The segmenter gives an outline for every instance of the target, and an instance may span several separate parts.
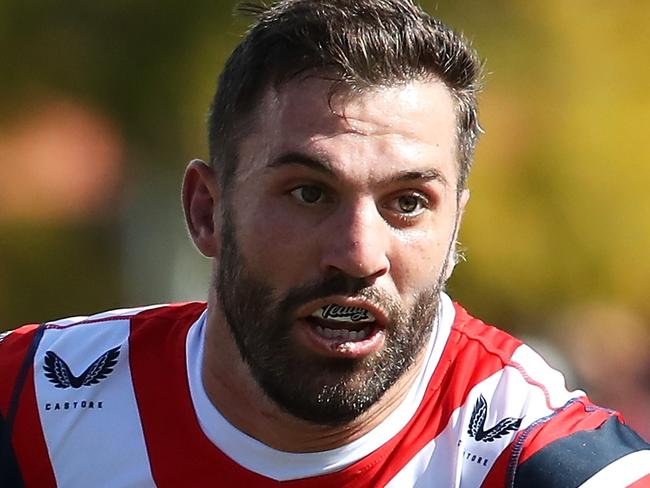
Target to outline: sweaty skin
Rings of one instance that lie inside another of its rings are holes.
[[[228,196],[239,249],[247,270],[273,290],[272,300],[278,300],[292,289],[317,280],[334,271],[365,280],[409,313],[415,306],[415,297],[449,276],[452,267],[446,265],[468,194],[465,190],[458,199],[456,183],[458,172],[455,105],[449,90],[439,81],[413,82],[401,86],[369,90],[361,96],[335,96],[328,105],[330,82],[315,77],[291,81],[268,91],[257,111],[257,122],[242,143],[237,172]],[[368,432],[392,412],[407,393],[424,358],[421,349],[412,366],[365,413],[341,426],[316,425],[291,415],[267,397],[243,361],[220,306],[217,289],[212,288],[209,296],[203,379],[210,400],[230,422],[244,432],[274,448],[295,452],[321,451],[344,445]],[[224,197],[213,169],[196,160],[187,167],[183,197],[188,227],[197,248],[212,260],[215,274],[219,268],[223,218]],[[327,304],[353,308],[362,305],[340,294],[298,308],[291,334],[293,352],[306,361],[327,355],[318,341],[310,341],[305,318]],[[359,353],[370,358],[380,353],[385,342],[377,340]],[[380,321],[387,315],[380,305],[368,311]],[[363,386],[363,371],[358,371],[359,387]],[[382,322],[387,331],[394,325]]]

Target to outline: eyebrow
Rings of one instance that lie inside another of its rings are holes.
[[[273,168],[277,168],[289,165],[301,165],[325,174],[332,176],[336,174],[332,167],[331,163],[326,159],[312,156],[298,152],[290,152],[281,155],[268,163],[266,167]]]
[[[336,177],[336,172],[328,159],[326,158],[312,156],[301,152],[289,152],[283,154],[272,160],[267,164],[267,168],[278,168],[290,165],[297,165],[304,166],[329,176]],[[417,181],[437,181],[447,188],[448,184],[447,178],[437,169],[431,168],[420,170],[407,170],[401,171],[385,179],[382,183]]]
[[[447,179],[439,170],[431,168],[432,169],[420,170],[415,170],[400,172],[389,180],[396,181],[412,181],[416,180],[427,181],[439,181],[444,187],[448,186],[448,182]]]

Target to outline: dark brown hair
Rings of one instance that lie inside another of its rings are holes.
[[[282,0],[267,8],[246,3],[239,6],[239,12],[253,15],[258,19],[228,59],[219,79],[218,86],[209,114],[209,133],[210,161],[219,173],[223,186],[227,187],[235,171],[239,144],[266,89],[272,84],[276,86],[305,72],[325,74],[335,80],[335,89],[344,88],[356,93],[372,87],[397,85],[415,80],[439,79],[449,88],[457,103],[459,172],[459,189],[465,186],[480,128],[478,124],[476,95],[479,86],[480,64],[475,52],[461,36],[408,0]]]

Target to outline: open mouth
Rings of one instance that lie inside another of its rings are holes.
[[[335,303],[326,303],[309,315],[303,318],[309,325],[315,336],[319,337],[322,345],[328,344],[330,349],[346,344],[358,344],[370,342],[383,328],[379,325],[380,321],[371,311],[366,308],[359,306],[344,305]]]

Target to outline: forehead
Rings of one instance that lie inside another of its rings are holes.
[[[338,90],[333,92],[331,81],[314,77],[290,81],[268,89],[256,111],[250,134],[243,140],[240,153],[240,170],[244,172],[282,153],[299,152],[322,155],[327,158],[342,159],[356,158],[357,166],[363,167],[373,163],[373,169],[380,158],[398,165],[438,163],[448,166],[453,173],[457,172],[456,112],[454,99],[449,89],[440,81],[415,81],[395,86],[373,88],[362,93]]]

